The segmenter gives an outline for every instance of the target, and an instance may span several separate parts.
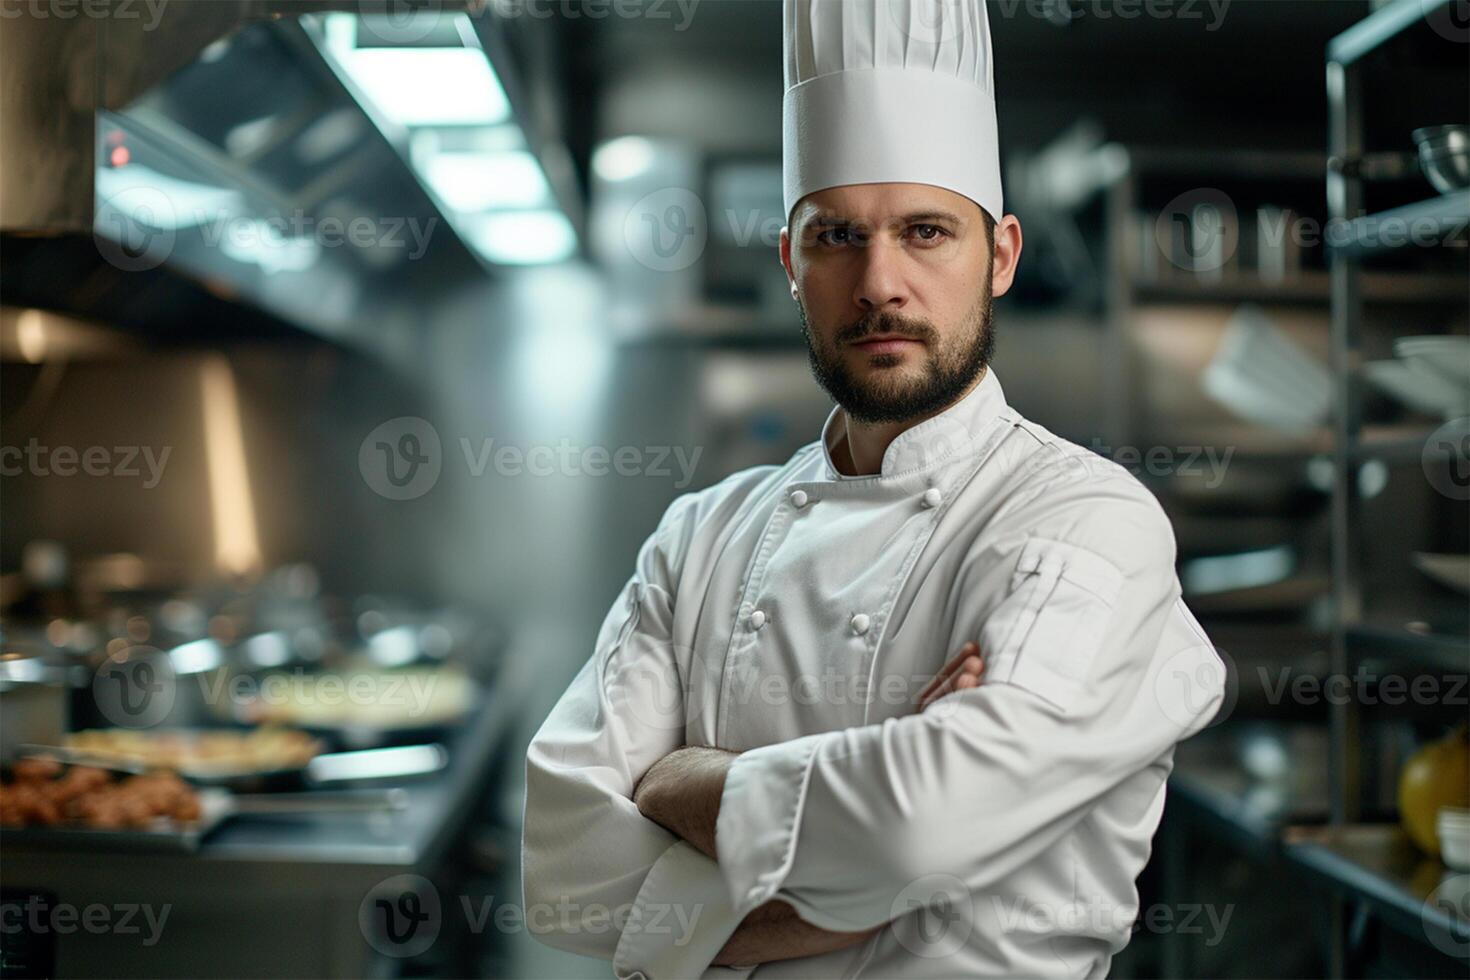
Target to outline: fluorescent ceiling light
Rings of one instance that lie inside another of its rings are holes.
[[[593,158],[593,167],[598,176],[611,183],[630,179],[647,171],[653,162],[654,152],[652,144],[646,138],[629,136],[617,138],[604,144],[595,151]]]
[[[483,214],[466,220],[469,242],[489,261],[502,264],[536,264],[557,262],[570,258],[575,253],[577,241],[575,232],[565,214],[554,209]]]
[[[469,152],[441,153],[424,160],[424,179],[450,209],[466,212],[475,212],[498,208],[541,208],[552,204],[550,189],[539,163],[531,153],[523,151],[491,153]]]
[[[476,48],[365,48],[339,52],[343,66],[367,99],[391,120],[404,127],[435,125],[488,125],[502,122],[510,118],[510,104],[485,54]]]

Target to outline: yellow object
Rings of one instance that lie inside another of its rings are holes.
[[[1439,856],[1440,848],[1436,825],[1438,810],[1445,806],[1470,807],[1470,727],[1463,723],[1446,737],[1421,747],[1407,759],[1399,779],[1398,800],[1401,825],[1415,844],[1429,854]]]

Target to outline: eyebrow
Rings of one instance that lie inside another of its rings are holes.
[[[955,225],[964,225],[963,219],[955,213],[943,210],[929,209],[900,215],[897,220],[904,224],[910,224],[932,222],[943,222]],[[830,212],[819,212],[807,220],[807,225],[825,228],[846,226],[857,223],[864,223]]]

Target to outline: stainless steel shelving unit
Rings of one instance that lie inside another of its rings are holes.
[[[1333,396],[1332,451],[1335,473],[1331,510],[1333,621],[1329,667],[1333,676],[1350,677],[1364,656],[1394,659],[1420,671],[1458,673],[1470,672],[1470,637],[1410,629],[1405,624],[1381,623],[1365,615],[1363,566],[1364,544],[1359,469],[1371,459],[1404,466],[1420,461],[1433,426],[1389,440],[1375,439],[1364,422],[1361,374],[1365,313],[1365,258],[1413,245],[1401,235],[1385,240],[1379,229],[1409,224],[1443,238],[1470,223],[1470,191],[1458,191],[1375,214],[1365,214],[1364,186],[1376,155],[1367,152],[1363,100],[1366,57],[1407,32],[1428,30],[1428,19],[1442,14],[1457,0],[1397,0],[1372,14],[1328,44],[1326,80],[1329,113],[1328,214],[1337,235],[1329,237]],[[1369,908],[1409,910],[1399,917],[1413,929],[1413,910],[1425,903],[1408,885],[1408,875],[1377,871],[1352,848],[1336,846],[1345,835],[1372,836],[1406,863],[1413,852],[1396,825],[1360,825],[1362,793],[1360,708],[1350,697],[1331,703],[1330,758],[1331,827],[1317,833],[1287,837],[1287,858],[1328,880],[1334,895],[1328,976],[1352,976],[1357,966],[1353,940]],[[1465,922],[1437,923],[1459,938],[1466,934]],[[1419,916],[1427,931],[1435,909]],[[1469,275],[1463,287],[1470,294]]]

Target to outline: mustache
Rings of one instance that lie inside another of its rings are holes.
[[[892,334],[930,344],[936,336],[936,330],[926,321],[907,321],[890,312],[875,312],[867,315],[850,325],[838,331],[835,338],[838,343],[852,343],[860,341],[866,337],[878,334]]]

